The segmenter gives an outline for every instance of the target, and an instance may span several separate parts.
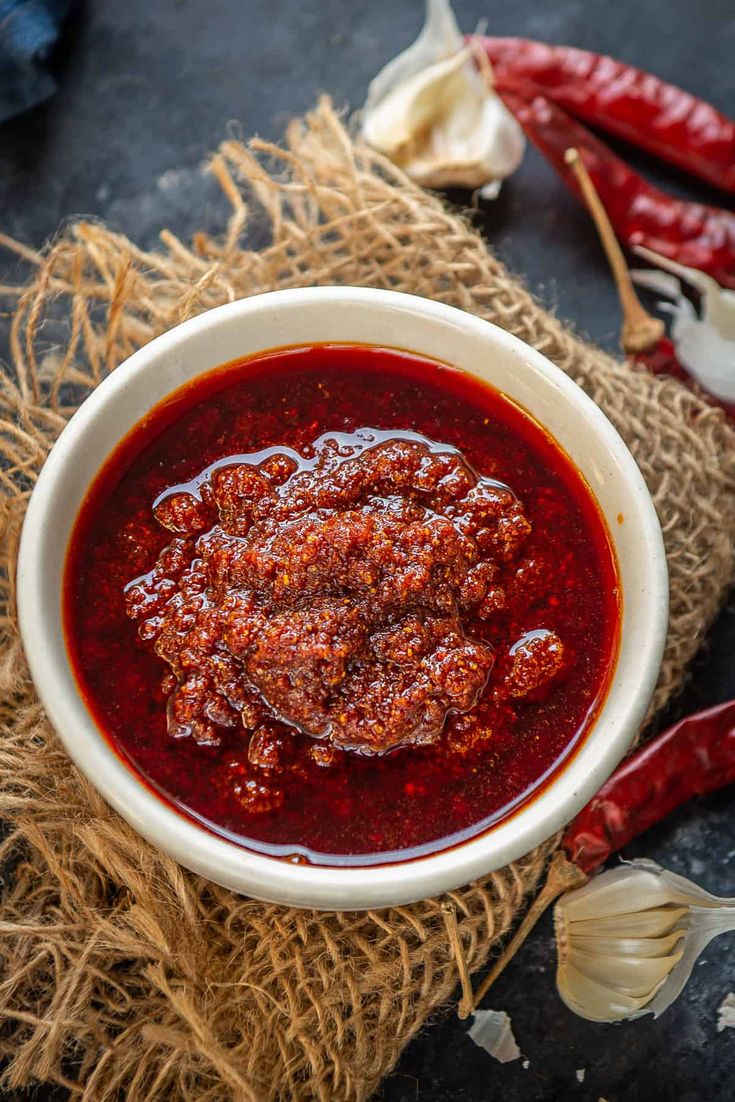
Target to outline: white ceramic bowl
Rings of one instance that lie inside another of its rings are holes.
[[[452,889],[520,857],[574,816],[606,779],[629,746],[647,708],[659,668],[667,627],[668,585],[662,537],[652,502],[635,462],[613,427],[588,397],[542,355],[499,328],[453,308],[424,299],[388,291],[344,287],[287,290],[265,294],[220,307],[187,322],[156,339],[127,360],[90,395],[56,442],[32,495],[22,535],[18,571],[20,626],[34,681],[50,719],[72,757],[113,807],[145,837],[189,868],[235,890],[272,901],[320,908],[355,909],[399,904]],[[607,520],[617,556],[623,595],[622,629],[617,667],[604,704],[582,745],[553,779],[509,818],[468,841],[432,855],[405,862],[369,867],[315,867],[291,863],[251,852],[207,831],[157,798],[112,751],[82,702],[69,662],[62,629],[62,573],[70,533],[87,488],[116,443],[159,401],[190,379],[228,361],[279,346],[322,341],[370,343],[397,347],[443,360],[490,383],[525,407],[558,441],[587,479]]]

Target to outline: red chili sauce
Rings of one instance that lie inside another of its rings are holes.
[[[618,581],[607,529],[586,484],[564,453],[526,413],[490,387],[452,368],[402,352],[365,346],[318,346],[282,349],[218,369],[182,389],[137,425],[105,463],[78,516],[66,564],[64,611],[68,647],[85,700],[107,738],[155,792],[214,831],[270,854],[325,864],[377,863],[432,852],[479,832],[509,813],[543,783],[578,744],[603,699],[616,657],[619,616]]]

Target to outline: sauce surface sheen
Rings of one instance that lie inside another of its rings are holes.
[[[586,484],[564,453],[529,416],[496,391],[464,373],[405,352],[361,346],[318,345],[284,349],[217,369],[181,389],[134,428],[103,466],[79,513],[67,557],[64,604],[67,645],[84,698],[107,739],[156,793],[216,832],[266,853],[324,864],[374,863],[432,852],[479,832],[514,810],[554,772],[579,743],[604,697],[616,657],[619,611],[617,572],[605,524]],[[385,434],[415,433],[459,451],[477,475],[506,484],[517,497],[532,528],[524,543],[524,561],[536,563],[533,578],[525,566],[501,616],[471,621],[467,635],[502,655],[539,630],[556,634],[564,647],[564,672],[547,691],[499,703],[492,695],[493,676],[476,704],[465,714],[451,714],[436,742],[369,756],[352,751],[322,752],[323,744],[294,729],[248,752],[248,734],[240,724],[220,727],[212,744],[169,735],[163,678],[168,668],[139,637],[126,609],[125,592],[132,580],[150,571],[173,537],[154,516],[155,500],[220,461],[278,447],[306,455],[324,433],[354,433],[369,425]],[[273,755],[281,752],[289,766],[278,773],[279,802],[244,797],[274,775]]]

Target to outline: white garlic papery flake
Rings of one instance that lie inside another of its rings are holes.
[[[735,900],[715,897],[687,879],[670,872],[647,860],[638,860],[599,874],[585,885],[562,896],[555,906],[554,917],[558,956],[557,983],[559,994],[568,1007],[578,1015],[591,1021],[614,1021],[638,1017],[648,1012],[658,1016],[678,997],[689,977],[696,959],[716,935],[735,929]]]
[[[479,1046],[500,1063],[507,1063],[520,1058],[521,1053],[513,1034],[510,1017],[506,1012],[491,1010],[476,1010],[473,1015],[472,1025],[468,1032],[469,1037]]]
[[[659,304],[662,310],[672,315],[671,336],[680,363],[705,390],[721,401],[735,404],[735,291],[724,289],[707,274],[680,264],[643,247],[637,247],[634,251],[665,271],[636,270],[631,273],[636,283],[673,301]],[[688,284],[701,294],[701,317],[682,290],[682,284]]]
[[[730,991],[718,1008],[718,1014],[717,1031],[721,1032],[728,1028],[735,1028],[735,995]]]
[[[435,188],[455,186],[481,190],[482,197],[493,198],[499,193],[501,181],[518,167],[525,151],[525,138],[519,125],[492,87],[490,63],[481,55],[482,70],[474,63],[471,47],[465,44],[448,0],[427,0],[425,24],[418,38],[409,48],[389,62],[371,82],[362,115],[362,133],[369,144],[392,160],[420,185]]]

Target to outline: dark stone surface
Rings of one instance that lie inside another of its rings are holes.
[[[0,204],[2,230],[38,246],[74,215],[100,216],[145,244],[154,244],[158,229],[166,224],[181,235],[216,222],[220,208],[200,166],[206,154],[235,124],[245,133],[277,138],[289,116],[310,107],[319,91],[328,90],[339,104],[360,105],[369,78],[417,33],[422,13],[420,0],[277,0],[98,0],[80,4],[53,63],[62,89],[55,99],[0,129]],[[710,946],[682,997],[663,1018],[607,1027],[585,1023],[566,1011],[555,993],[553,940],[547,918],[490,995],[488,1005],[510,1012],[517,1039],[530,1064],[498,1065],[466,1037],[467,1026],[452,1015],[431,1025],[414,1041],[381,1092],[383,1102],[479,1102],[502,1095],[509,1102],[607,1098],[612,1102],[671,1099],[681,1102],[729,1102],[735,1094],[735,1049],[731,1032],[716,1033],[716,1007],[735,985],[734,938],[723,937]],[[485,16],[493,33],[526,35],[606,51],[682,84],[726,110],[734,103],[735,15],[731,0],[557,0],[518,0],[509,6],[456,0],[461,27],[470,30]],[[501,256],[554,309],[599,343],[614,349],[619,320],[615,293],[589,222],[538,155],[531,149],[521,170],[480,218],[485,234]],[[692,804],[625,854],[645,854],[723,894],[735,894],[735,840],[732,827],[733,790]],[[725,610],[713,630],[677,712],[735,695],[735,617]],[[680,194],[706,196],[678,175],[636,158],[652,176]],[[576,1069],[587,1069],[583,1084],[577,1082]],[[62,1097],[41,1090],[37,1098]]]

